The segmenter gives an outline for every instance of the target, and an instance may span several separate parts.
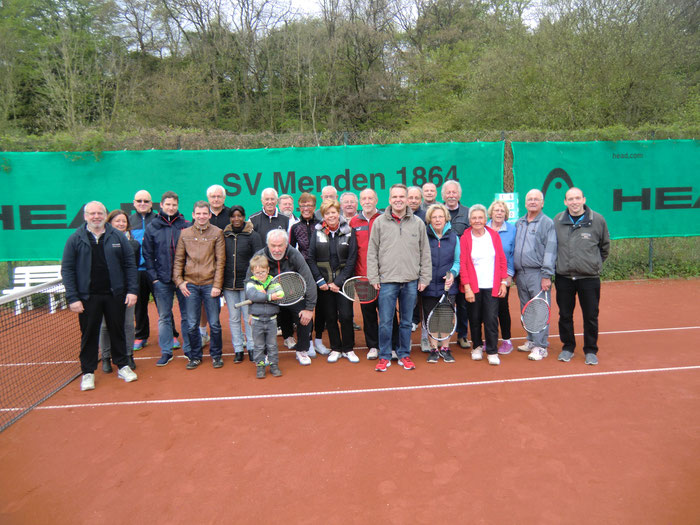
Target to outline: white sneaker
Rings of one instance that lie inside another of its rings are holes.
[[[327,355],[330,353],[330,349],[329,349],[324,345],[322,340],[317,338],[315,339],[314,340],[314,345],[316,349],[317,352],[322,355]]]
[[[310,342],[309,351],[308,349],[307,355],[311,358],[316,358],[317,356],[317,354],[314,347],[313,342]]]
[[[204,348],[210,341],[210,335],[207,333],[200,333],[201,337],[201,347]]]
[[[282,336],[282,332],[281,328],[278,327],[277,330],[277,335],[278,337]]]
[[[500,365],[500,359],[498,355],[496,354],[487,354],[487,359],[489,364],[492,365]]]
[[[370,360],[374,360],[378,359],[378,349],[376,348],[370,348],[367,354],[367,359]]]
[[[427,353],[431,352],[431,346],[429,341],[427,337],[425,338],[421,338],[420,344],[421,348],[422,353]]]
[[[478,347],[471,350],[471,356],[472,360],[477,361],[479,361],[483,359],[483,345]]]
[[[412,323],[412,332],[416,331],[416,330],[418,326],[416,323]]]
[[[330,363],[334,363],[338,361],[338,360],[341,356],[341,352],[333,350],[328,356],[327,361]]]
[[[531,352],[535,346],[533,342],[528,340],[524,344],[517,347],[519,351],[527,352]]]
[[[394,350],[392,350],[391,355],[391,360],[394,360],[398,361],[398,356],[396,351]]]
[[[81,383],[81,391],[93,390],[95,388],[94,375],[93,373],[87,373],[82,376]]]
[[[296,340],[291,336],[285,339],[284,340],[284,344],[287,348],[292,349],[296,344]]]
[[[359,357],[356,355],[354,351],[348,351],[350,352],[346,352],[342,353],[342,357],[344,357],[348,359],[351,363],[359,363],[360,361]]]
[[[305,351],[297,351],[296,354],[296,358],[302,366],[307,366],[311,364],[311,360],[308,355],[309,354]]]
[[[132,382],[138,379],[137,375],[133,372],[129,366],[124,366],[118,370],[118,377],[124,379],[125,382]]]
[[[528,359],[535,361],[539,361],[543,359],[548,356],[548,352],[545,348],[534,346],[532,350],[528,356]]]

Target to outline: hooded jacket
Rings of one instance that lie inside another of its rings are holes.
[[[161,211],[157,214],[156,218],[149,223],[144,234],[142,252],[149,278],[151,282],[160,281],[166,284],[172,282],[172,273],[175,250],[182,230],[190,226],[190,222],[185,220],[183,215],[178,212],[171,217]]]
[[[557,250],[556,273],[573,279],[599,276],[602,270],[603,262],[608,258],[610,247],[610,239],[606,221],[602,216],[584,205],[584,213],[575,224],[567,210],[556,215],[554,222],[557,239]]]
[[[247,221],[244,225],[243,229],[240,233],[235,233],[231,224],[227,225],[223,231],[225,246],[226,256],[223,287],[230,290],[244,290],[245,278],[250,260],[256,252],[262,249],[263,245],[259,235],[254,229],[251,222]]]

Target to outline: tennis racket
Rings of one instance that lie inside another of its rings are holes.
[[[433,308],[427,317],[426,326],[429,336],[436,341],[443,341],[449,338],[455,332],[457,324],[457,319],[454,305],[449,299],[448,294],[449,288],[446,283],[444,292],[437,303]]]
[[[270,286],[276,283],[280,285],[285,296],[272,302],[281,306],[289,306],[298,303],[304,298],[306,291],[306,282],[300,274],[295,272],[283,272],[273,278]],[[253,304],[249,299],[233,305],[237,308],[246,305]]]
[[[364,276],[356,276],[347,279],[339,293],[343,296],[352,301],[356,301],[362,304],[366,304],[374,301],[377,297],[378,292],[370,283],[369,279]]]
[[[550,305],[547,299],[547,292],[541,290],[537,295],[526,303],[521,312],[521,322],[523,327],[527,332],[535,334],[540,332],[546,328],[550,321]]]

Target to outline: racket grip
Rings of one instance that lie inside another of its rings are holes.
[[[246,300],[238,303],[235,303],[234,306],[236,308],[247,305],[252,304],[252,301],[250,300]]]

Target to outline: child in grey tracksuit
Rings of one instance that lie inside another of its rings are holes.
[[[269,263],[266,257],[258,254],[251,259],[250,264],[252,274],[245,287],[246,298],[252,302],[249,308],[249,321],[252,329],[254,349],[253,358],[257,366],[257,378],[264,378],[266,373],[265,353],[266,349],[270,368],[270,373],[277,377],[282,375],[279,369],[277,339],[277,325],[276,318],[279,311],[279,306],[271,301],[283,298],[285,294],[279,284],[275,283],[269,273]]]

